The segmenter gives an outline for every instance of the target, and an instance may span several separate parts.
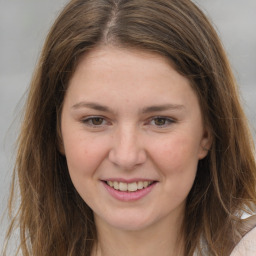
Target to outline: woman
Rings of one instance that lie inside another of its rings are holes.
[[[21,132],[15,171],[18,175],[21,202],[17,218],[20,230],[22,255],[86,255],[90,256],[109,255],[214,255],[234,255],[247,248],[243,245],[255,235],[254,220],[241,221],[244,212],[254,214],[256,199],[256,168],[252,141],[245,116],[241,107],[234,79],[218,36],[202,12],[189,0],[74,0],[69,3],[58,17],[49,34],[31,85]]]

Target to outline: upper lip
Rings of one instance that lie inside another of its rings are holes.
[[[106,181],[111,181],[115,182],[114,181],[126,183],[140,182],[140,181],[144,182],[143,181],[153,182],[156,181],[156,180],[144,178],[134,178],[130,179],[120,178],[109,178],[105,179],[102,179],[102,181],[108,182]]]

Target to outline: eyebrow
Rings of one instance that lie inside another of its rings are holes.
[[[80,102],[72,106],[72,109],[87,108],[88,108],[100,111],[107,112],[111,112],[111,111],[107,106],[101,105],[97,103],[89,102],[81,101],[83,102]]]
[[[185,108],[184,105],[174,104],[164,104],[162,105],[154,105],[146,107],[143,108],[141,112],[144,114],[148,113],[165,111],[170,110],[181,110]],[[73,108],[71,109],[88,108],[104,112],[115,112],[108,107],[97,103],[91,102],[82,101],[82,102],[77,103],[71,107]]]
[[[155,105],[143,108],[142,111],[142,113],[161,112],[161,111],[172,110],[181,110],[185,108],[184,105],[174,104],[165,104],[163,105]]]

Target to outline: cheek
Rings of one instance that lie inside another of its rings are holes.
[[[81,135],[77,132],[75,133],[70,133],[70,136],[64,137],[64,147],[70,175],[74,174],[78,174],[84,176],[85,176],[94,172],[103,160],[106,154],[106,150],[104,141],[96,140],[93,139],[89,136]]]
[[[172,137],[169,141],[162,142],[161,146],[154,146],[154,155],[151,153],[155,165],[160,175],[163,186],[162,185],[163,192],[161,193],[162,197],[162,202],[169,202],[171,207],[176,207],[184,203],[192,187],[194,182],[197,169],[198,160],[195,147],[195,144],[190,138],[176,135]]]
[[[163,171],[167,174],[180,174],[184,173],[189,172],[195,173],[197,168],[198,158],[198,146],[195,142],[191,137],[175,136],[174,134],[170,140],[166,140],[159,144],[152,147],[152,149],[155,152],[151,154],[154,158],[154,162],[158,165],[159,169]]]
[[[106,154],[106,149],[103,147],[104,143],[93,140],[88,136],[81,136],[77,133],[71,133],[72,135],[65,137],[64,142],[64,146],[70,178],[71,178],[73,184],[77,191],[86,203],[89,205],[93,197],[94,190],[93,188],[97,186],[98,178],[98,174],[97,170],[100,164],[104,161],[104,157]]]

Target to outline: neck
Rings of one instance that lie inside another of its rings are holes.
[[[138,256],[144,255],[151,256],[159,255],[164,256],[184,256],[184,240],[182,235],[181,237],[181,221],[176,220],[175,224],[171,219],[168,223],[164,221],[155,225],[153,225],[142,230],[138,230],[132,231],[128,230],[122,230],[107,226],[106,224],[100,223],[96,223],[98,234],[98,242],[95,246],[93,251],[92,256],[131,256],[129,255]],[[170,228],[167,228],[167,223]]]

